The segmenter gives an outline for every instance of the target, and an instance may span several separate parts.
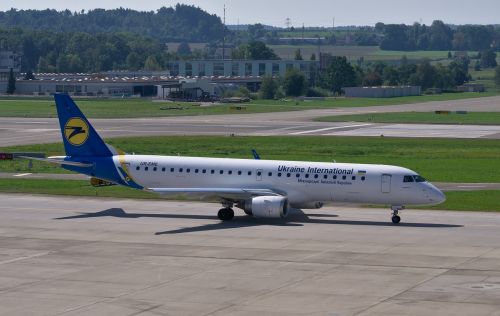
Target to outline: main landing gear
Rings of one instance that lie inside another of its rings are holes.
[[[399,224],[401,220],[401,217],[399,215],[399,211],[404,209],[404,206],[392,206],[392,223],[395,224]]]
[[[225,201],[223,203],[222,202],[223,208],[219,210],[218,214],[218,218],[223,221],[228,221],[233,219],[234,217],[234,212],[232,208],[233,207],[233,203],[227,202]]]

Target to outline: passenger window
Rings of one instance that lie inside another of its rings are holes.
[[[202,172],[204,175],[206,173],[206,169],[203,169]]]
[[[140,170],[140,166],[137,166],[136,169],[137,170],[139,171]]]
[[[157,167],[155,167],[154,166],[153,171],[157,171]]]
[[[165,172],[166,170],[166,168],[164,166],[162,169],[162,172]]]
[[[287,176],[288,178],[292,176],[291,175],[290,173],[287,173]]]
[[[335,175],[334,174],[333,179],[337,179],[337,175]]]
[[[269,172],[268,175],[270,178],[272,176],[272,172]]]
[[[225,173],[224,172],[223,170],[219,170],[221,171],[219,172],[221,175]]]
[[[172,168],[171,167],[170,172],[174,172],[174,170],[176,169]]]
[[[278,173],[278,177],[281,177],[282,175],[282,173]]]
[[[317,174],[315,174],[314,178],[317,179],[318,179],[319,175]]]
[[[347,177],[345,175],[341,178],[344,180],[346,180]]]
[[[261,171],[257,172],[257,176],[261,176],[263,174],[260,172]]]
[[[242,171],[238,171],[238,175],[242,175]]]
[[[356,176],[352,176],[352,179],[353,181],[356,180]]]
[[[199,173],[199,169],[195,169],[195,173]]]
[[[229,175],[232,175],[232,171],[230,169],[228,172]]]
[[[182,173],[183,172],[183,168],[179,168],[179,172]]]
[[[305,174],[305,178],[309,178],[309,174]]]
[[[189,168],[185,171],[188,173],[190,173],[190,169]]]
[[[329,178],[327,177],[329,176],[325,174],[323,177],[325,179]]]
[[[361,178],[362,181],[365,181],[366,179],[365,175],[364,177],[363,175]]]
[[[214,174],[215,172],[215,170],[211,170],[211,174]]]
[[[145,171],[148,171],[149,168],[147,167],[145,167]]]
[[[407,175],[405,177],[404,175],[403,182],[405,183],[414,182],[414,180],[413,176]]]
[[[251,176],[252,174],[252,172],[250,171],[248,171],[248,175]]]
[[[301,174],[297,173],[296,176],[298,178],[301,176],[299,175]]]

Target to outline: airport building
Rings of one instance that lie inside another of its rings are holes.
[[[21,70],[21,62],[22,60],[21,55],[11,51],[0,51],[0,93],[4,93],[7,88],[7,84],[11,68],[16,76],[20,75]]]
[[[296,69],[303,73],[308,79],[311,78],[311,74],[315,71],[320,63],[316,61],[294,60],[194,60],[190,61],[176,61],[168,64],[167,69],[172,76],[177,76],[189,78],[192,77],[235,77],[244,78],[270,76],[276,77],[285,75],[286,71],[290,69]]]

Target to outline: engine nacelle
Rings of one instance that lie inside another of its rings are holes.
[[[306,203],[292,204],[291,206],[298,209],[319,209],[323,207],[325,203],[321,202],[308,202]]]
[[[289,211],[287,198],[278,196],[258,196],[260,197],[255,197],[250,200],[246,201],[238,206],[244,210],[246,214],[251,215],[257,218],[284,218],[288,216]]]

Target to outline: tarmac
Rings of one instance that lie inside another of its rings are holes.
[[[296,211],[286,220],[270,220],[254,219],[238,211],[233,222],[223,223],[216,219],[217,204],[0,194],[2,219],[0,225],[0,315],[355,315],[500,315],[500,213],[447,212],[406,210],[402,213],[403,223],[396,226],[390,223],[390,211],[383,209],[361,209],[344,206],[329,207],[304,213]]]
[[[358,114],[392,112],[426,112],[438,110],[456,110],[496,112],[500,111],[500,96],[471,99],[398,105],[345,108],[338,108],[283,112],[247,114],[239,114],[173,117],[128,119],[94,119],[90,120],[98,132],[105,138],[131,136],[174,135],[235,135],[262,136],[293,135],[352,136],[423,137],[466,138],[477,138],[500,139],[500,126],[417,124],[389,124],[342,122],[314,122],[314,118],[336,115]],[[16,145],[60,142],[60,128],[57,118],[5,118],[0,118],[0,147]]]
[[[333,316],[356,315],[368,316],[407,315],[476,315],[500,316],[500,213],[406,210],[402,212],[402,224],[391,224],[389,209],[370,209],[340,204],[306,212],[296,210],[285,220],[254,219],[237,210],[233,222],[220,222],[215,215],[220,205],[207,203],[95,198],[57,197],[20,194],[0,194],[0,315],[328,315]],[[133,119],[91,119],[103,137],[162,135],[342,135],[470,138],[500,139],[500,126],[473,126],[312,122],[313,118],[331,115],[389,112],[449,110],[500,111],[500,97],[485,98],[394,106],[331,109],[276,113]],[[60,142],[58,119],[0,118],[0,146],[40,143]],[[85,180],[81,175],[57,174],[1,173],[0,178]],[[442,190],[499,190],[500,185],[493,183],[436,183]]]

